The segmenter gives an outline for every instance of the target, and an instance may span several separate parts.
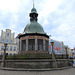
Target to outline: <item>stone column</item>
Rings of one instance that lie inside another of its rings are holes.
[[[53,49],[54,46],[52,44],[52,56],[53,64],[53,68],[57,68],[57,62],[55,58],[54,47]]]
[[[28,36],[26,36],[26,51],[28,51]]]
[[[49,38],[48,40],[48,53],[49,51]]]
[[[45,52],[45,37],[43,37],[43,49]]]
[[[21,47],[20,42],[20,38],[19,41],[19,53],[21,51],[20,48]]]
[[[19,46],[20,50],[18,51],[23,51],[21,50],[22,46],[22,39],[20,37],[19,43],[20,41]]]
[[[37,45],[38,47],[37,42],[37,36],[35,36],[35,52],[37,49]]]

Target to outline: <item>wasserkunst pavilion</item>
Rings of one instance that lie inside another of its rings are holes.
[[[21,54],[26,53],[49,53],[49,37],[45,32],[42,26],[38,23],[38,18],[37,20],[38,15],[37,11],[34,7],[34,5],[32,9],[31,8],[31,13],[29,15],[30,19],[30,23],[26,25],[26,26],[22,34],[20,35],[19,36],[19,50],[20,48],[19,53],[23,53]]]

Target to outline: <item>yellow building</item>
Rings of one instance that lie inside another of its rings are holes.
[[[6,31],[3,31],[2,29],[0,40],[0,55],[3,55],[4,47],[4,43],[7,43],[8,44],[6,49],[6,53],[8,53],[8,55],[17,54],[17,42],[15,37],[14,39],[14,34],[13,32],[12,34],[10,29],[6,29]]]
[[[72,57],[72,52],[70,48],[68,48],[68,51],[69,57]]]

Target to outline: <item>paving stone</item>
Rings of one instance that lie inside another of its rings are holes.
[[[56,70],[52,71],[10,71],[4,70],[0,70],[0,75],[75,75],[75,68],[70,68],[68,69],[58,70],[54,71]]]

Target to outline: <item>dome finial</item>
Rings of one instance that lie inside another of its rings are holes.
[[[33,1],[33,9],[34,7],[34,0]]]

